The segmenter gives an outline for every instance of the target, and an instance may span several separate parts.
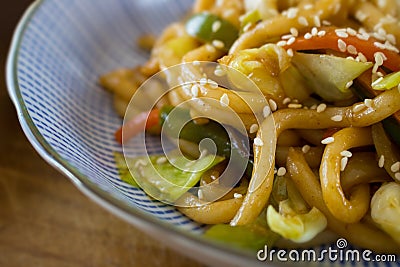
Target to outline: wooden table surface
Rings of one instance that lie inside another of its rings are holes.
[[[5,61],[12,32],[23,11],[31,1],[27,0],[17,0],[15,1],[1,1],[0,32],[0,164],[0,266],[5,267],[37,266],[44,267],[91,266],[95,267],[110,266],[124,267],[129,266],[201,266],[201,265],[169,249],[132,226],[104,210],[87,198],[65,177],[50,166],[37,154],[24,135],[18,122],[15,109],[8,96],[5,83],[4,70]]]

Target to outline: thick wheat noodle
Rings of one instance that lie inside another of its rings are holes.
[[[400,43],[400,26],[397,20],[393,18],[393,21],[388,23],[381,23],[386,19],[387,21],[386,15],[380,10],[371,3],[369,2],[360,2],[354,6],[351,10],[352,15],[354,15],[357,19],[357,14],[361,14],[364,19],[360,21],[367,29],[372,30],[376,27],[374,26],[381,24],[381,27],[386,30],[386,32],[394,35],[396,39],[396,43]]]
[[[291,178],[300,192],[306,202],[312,207],[316,207],[327,217],[328,227],[335,232],[346,239],[353,244],[361,247],[371,249],[376,252],[387,253],[399,253],[400,249],[397,243],[389,236],[377,228],[360,222],[349,224],[336,219],[330,212],[326,206],[322,196],[321,188],[317,178],[307,164],[301,151],[297,151],[292,148],[289,152],[286,166]]]
[[[373,144],[370,128],[349,127],[336,132],[333,136],[335,142],[326,145],[322,159],[320,169],[321,187],[324,201],[333,216],[342,221],[348,223],[358,222],[366,213],[368,211],[370,199],[370,192],[368,184],[361,184],[352,188],[350,198],[348,199],[343,191],[341,184],[341,163],[342,159],[341,152],[356,147],[368,146]]]
[[[306,27],[299,22],[298,18],[302,16],[306,19],[309,25],[314,25],[314,16],[319,16],[321,21],[328,18],[334,14],[337,5],[341,4],[341,0],[320,0],[315,3],[313,8],[309,9],[302,9],[300,6],[298,14],[295,18],[289,18],[285,15],[281,14],[269,20],[265,20],[259,23],[252,29],[242,34],[236,41],[231,48],[229,54],[233,54],[240,50],[256,47],[263,45],[270,39],[274,37],[278,37],[289,32],[291,28],[295,28],[300,29]]]
[[[348,162],[347,166],[341,174],[341,185],[345,193],[354,186],[359,184],[377,182],[382,182],[391,181],[392,179],[383,168],[379,168],[377,161],[375,152],[355,152],[351,157]]]
[[[226,200],[209,203],[204,205],[197,197],[191,194],[187,193],[180,199],[178,205],[183,206],[177,208],[184,214],[197,222],[207,224],[215,224],[228,223],[233,217],[236,213],[240,206],[243,200],[240,198],[234,198]]]
[[[279,110],[264,120],[258,132],[258,138],[262,139],[263,145],[254,147],[254,163],[253,174],[250,182],[248,191],[242,205],[235,217],[231,222],[231,225],[241,225],[249,223],[255,220],[267,203],[271,192],[274,178],[274,172],[273,168],[275,161],[276,140],[280,133],[287,129],[317,129],[353,127],[364,127],[369,126],[382,120],[391,115],[400,109],[400,95],[397,89],[387,91],[374,98],[372,106],[356,113],[353,112],[353,107],[361,103],[357,103],[349,107],[337,107],[327,108],[324,112],[319,112],[315,110],[296,109],[296,110],[287,109]],[[331,118],[338,115],[343,116],[343,120],[338,122],[332,120]]]

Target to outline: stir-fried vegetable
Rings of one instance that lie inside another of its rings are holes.
[[[327,225],[327,221],[323,213],[319,211],[315,206],[307,213],[301,214],[296,212],[292,209],[290,205],[290,201],[286,200],[279,203],[279,212],[277,212],[271,204],[267,210],[267,220],[268,224],[272,231],[278,233],[282,236],[295,242],[301,243],[306,242],[310,240],[325,229]]]
[[[297,37],[293,43],[283,46],[287,49],[290,48],[297,51],[304,50],[313,50],[330,49],[338,52],[342,52],[353,56],[361,53],[368,60],[366,61],[374,62],[376,53],[383,53],[387,59],[383,61],[383,66],[384,66],[394,71],[400,70],[400,55],[396,52],[376,45],[380,41],[371,36],[360,37],[356,35],[345,34],[348,37],[341,37],[335,32],[339,28],[331,27],[323,27],[317,30],[324,33],[308,38],[301,36]],[[357,50],[347,49],[350,45]],[[344,46],[338,44],[343,42],[344,42]]]
[[[372,62],[359,62],[349,59],[335,56],[315,54],[295,53],[292,59],[292,63],[296,66],[305,78],[308,85],[320,96],[327,101],[337,101],[347,99],[353,96],[352,92],[349,89],[353,80],[366,70],[372,67]]]
[[[227,52],[237,38],[239,33],[237,28],[229,22],[215,15],[208,13],[200,13],[196,14],[187,20],[185,27],[188,34],[195,37],[204,42],[213,44],[217,48]]]
[[[394,239],[400,244],[400,185],[394,182],[390,182],[381,186],[377,191],[372,198],[371,203],[371,215],[373,220],[386,232]]]

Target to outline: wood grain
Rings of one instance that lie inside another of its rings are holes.
[[[107,212],[82,195],[72,184],[68,179],[48,165],[38,155],[27,140],[18,123],[15,109],[8,96],[4,79],[4,71],[5,60],[12,31],[26,6],[32,1],[22,0],[16,1],[2,1],[1,7],[2,13],[0,24],[0,59],[0,193],[0,266],[14,267],[27,266],[53,267],[88,266],[98,267],[107,266],[201,266],[201,265],[169,249],[132,226]]]

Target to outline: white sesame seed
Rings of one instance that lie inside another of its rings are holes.
[[[302,108],[302,104],[296,103],[290,103],[288,106],[288,108],[297,109]]]
[[[343,157],[352,157],[352,153],[351,152],[347,150],[344,150],[340,152],[340,155]]]
[[[359,104],[354,105],[353,109],[351,110],[355,113],[357,113],[366,108],[366,105],[363,103]]]
[[[234,193],[234,197],[235,199],[239,199],[243,197],[243,195],[239,193]]]
[[[220,29],[221,25],[221,21],[217,20],[212,24],[212,32],[214,32],[214,33],[218,31]]]
[[[304,145],[301,150],[302,150],[302,151],[304,154],[309,152],[311,148],[309,145]]]
[[[257,136],[254,140],[254,145],[259,146],[263,146],[263,141],[258,137]]]
[[[290,38],[294,36],[291,34],[285,34],[287,35],[283,35],[281,38],[281,39],[286,40],[290,39]]]
[[[320,30],[317,34],[317,36],[321,37],[325,36],[326,32],[325,30]]]
[[[358,33],[356,36],[358,39],[366,41],[368,40],[370,36],[368,35],[370,34],[364,33]]]
[[[292,27],[291,29],[290,27],[290,33],[293,35],[291,36],[297,37],[298,36],[298,32],[297,28]]]
[[[214,74],[219,77],[221,77],[225,75],[226,75],[226,71],[219,65],[215,68]]]
[[[243,32],[245,32],[249,30],[252,25],[251,21],[250,23],[249,21],[243,28]]]
[[[379,77],[379,78],[372,82],[371,86],[374,86],[379,83],[383,80],[383,77]]]
[[[223,17],[226,17],[224,18],[232,16],[235,14],[235,9],[231,8],[228,9],[227,8],[224,12],[223,10]]]
[[[318,114],[319,113],[320,113],[326,110],[327,106],[326,104],[322,103],[318,105],[316,110]]]
[[[356,19],[357,19],[361,22],[363,22],[368,17],[367,14],[366,14],[360,10],[359,10],[357,11],[356,11],[355,15]]]
[[[334,137],[328,137],[324,139],[321,141],[321,144],[328,145],[326,144],[330,144],[334,142]]]
[[[282,167],[280,167],[277,171],[277,175],[280,176],[284,176],[285,175],[287,171],[286,172],[286,168]]]
[[[216,52],[216,48],[214,46],[207,44],[206,46],[206,50],[211,53],[215,53]]]
[[[252,133],[256,133],[258,131],[259,127],[257,124],[252,124],[250,127],[249,132]]]
[[[338,39],[338,47],[341,52],[346,52],[347,50],[347,45],[342,39]]]
[[[198,84],[194,84],[191,88],[191,93],[193,97],[198,97],[199,91],[199,86]]]
[[[282,104],[285,105],[290,103],[291,101],[292,100],[288,97],[287,97],[283,99]]]
[[[314,25],[317,27],[321,27],[321,24],[320,17],[316,15],[316,16],[313,17]]]
[[[339,170],[344,171],[348,162],[348,157],[342,157],[341,160],[340,165],[341,163],[340,168],[341,169]]]
[[[352,36],[356,36],[357,35],[357,31],[349,27],[346,29],[346,31],[347,33]]]
[[[200,200],[204,199],[204,195],[202,190],[200,188],[198,191],[198,197]]]
[[[298,22],[299,24],[304,26],[308,26],[308,22],[306,18],[304,16],[300,16],[299,18],[298,16]]]
[[[157,159],[156,162],[159,166],[160,165],[163,164],[167,162],[167,158],[165,157],[161,157]]]
[[[283,40],[279,41],[278,41],[276,45],[279,46],[286,46],[287,44],[287,42]]]
[[[199,82],[201,86],[202,85],[203,86],[207,84],[207,78],[203,78],[205,77],[201,78]]]
[[[400,172],[396,172],[398,173],[395,173],[395,179],[398,181],[400,181]]]
[[[375,47],[382,49],[386,49],[386,48],[385,44],[383,44],[380,42],[375,41],[374,43],[373,43]]]
[[[277,104],[273,99],[269,99],[268,102],[272,111],[276,111],[278,107],[277,108]]]
[[[310,108],[312,110],[316,110],[317,108],[317,104],[313,104]]]
[[[213,46],[220,49],[223,49],[225,45],[221,40],[213,40],[212,43]]]
[[[315,27],[314,26],[311,30],[311,34],[312,36],[316,36],[318,32],[318,29]]]
[[[348,45],[347,48],[347,52],[349,52],[351,54],[357,55],[358,53],[358,52],[355,46],[351,45]]]
[[[335,30],[336,35],[339,37],[343,38],[347,38],[348,37],[348,33],[344,30],[342,29],[339,29]]]
[[[226,107],[228,106],[230,101],[228,95],[225,93],[221,96],[220,101],[221,106]]]
[[[337,122],[341,122],[343,120],[343,116],[341,115],[334,115],[336,116],[332,116],[331,119],[333,121]]]
[[[271,109],[267,104],[263,109],[263,114],[264,118],[268,117],[271,113]]]
[[[358,54],[358,58],[359,58],[361,62],[367,62],[367,59],[363,53],[359,52]]]
[[[372,108],[373,102],[373,100],[371,99],[365,99],[364,102],[365,106],[369,108]]]
[[[292,7],[288,9],[287,12],[287,17],[290,19],[292,19],[296,17],[298,12],[298,8],[294,8]]]
[[[352,81],[347,82],[345,86],[347,89],[350,88],[353,84],[353,80],[350,80]]]
[[[287,53],[289,57],[293,57],[294,55],[293,49],[289,48],[287,51]]]
[[[381,155],[379,159],[378,164],[379,168],[383,168],[384,167],[385,159],[384,155]]]
[[[308,33],[304,34],[304,38],[308,40],[309,39],[311,39],[313,37],[312,34],[307,32]]]
[[[309,10],[313,8],[313,5],[311,4],[307,4],[303,6],[304,10]]]
[[[399,172],[400,170],[400,162],[398,161],[391,165],[391,168],[390,168],[392,172]]]
[[[287,45],[289,45],[293,44],[296,40],[296,38],[295,37],[291,37],[287,42]]]
[[[328,26],[332,25],[332,23],[330,21],[324,20],[322,22],[323,25]]]

